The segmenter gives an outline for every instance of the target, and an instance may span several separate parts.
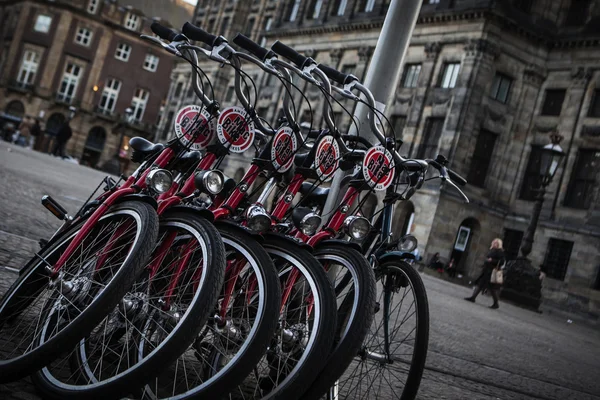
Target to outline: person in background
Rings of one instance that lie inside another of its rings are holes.
[[[440,255],[439,253],[435,253],[430,260],[428,264],[428,266],[429,268],[437,270],[442,268],[443,265],[441,261]]]
[[[454,278],[456,275],[456,267],[454,259],[452,258],[448,264],[446,268],[447,272],[448,272],[449,276]]]
[[[52,154],[55,156],[59,156],[64,159],[65,157],[65,150],[66,144],[72,135],[72,130],[70,126],[70,122],[68,119],[63,126],[59,130],[56,136],[56,142]]]
[[[417,246],[412,252],[412,253],[415,257],[415,261],[417,262],[421,261],[422,257],[421,258],[420,252]]]
[[[494,302],[490,308],[496,309],[499,308],[498,301],[498,290],[501,286],[495,283],[491,283],[491,277],[494,269],[499,267],[503,262],[505,258],[504,251],[502,247],[502,239],[497,238],[492,241],[490,249],[487,254],[482,273],[478,279],[478,283],[474,290],[473,295],[464,299],[474,303],[477,296],[482,290],[487,289],[491,292]]]
[[[9,121],[4,124],[3,129],[3,138],[5,141],[12,142],[14,133],[15,133],[15,124]]]
[[[41,134],[41,127],[39,119],[35,118],[35,122],[31,128],[30,133],[31,135],[29,144],[29,148],[32,149],[34,148],[37,139]]]
[[[547,273],[547,269],[542,263],[540,266],[539,275],[539,279],[542,280],[546,277]],[[598,269],[600,270],[600,265]]]
[[[25,116],[22,121],[18,128],[17,136],[15,142],[15,143],[25,147],[29,146],[31,135],[31,130],[32,124],[31,124],[29,116]]]

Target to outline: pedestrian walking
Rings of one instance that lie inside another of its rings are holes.
[[[70,126],[70,122],[68,119],[63,126],[58,130],[56,137],[56,142],[53,149],[52,154],[55,156],[59,156],[64,159],[66,158],[65,154],[65,150],[66,144],[72,135],[72,130]]]
[[[42,131],[39,119],[36,118],[34,123],[30,131],[31,136],[30,139],[29,148],[32,149],[34,148],[36,142],[38,137],[40,137]]]
[[[498,291],[501,285],[502,278],[497,278],[502,275],[501,268],[505,260],[504,251],[502,247],[503,244],[501,239],[497,238],[492,241],[492,242],[484,263],[482,272],[477,280],[477,284],[472,295],[464,299],[468,301],[474,302],[479,293],[486,288],[490,292],[493,298],[494,302],[490,308],[496,309],[499,308],[498,299]]]

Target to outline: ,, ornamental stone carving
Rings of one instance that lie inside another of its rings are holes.
[[[525,82],[531,83],[535,85],[540,85],[545,80],[547,75],[547,71],[545,68],[532,64],[530,64],[525,68],[523,77]]]
[[[431,106],[435,106],[442,105],[449,103],[452,97],[451,90],[445,89],[441,89],[437,89],[432,91],[428,97],[426,104]]]
[[[580,66],[576,66],[571,69],[571,76],[573,80],[573,86],[586,86],[589,81],[593,76],[593,72],[591,68],[587,67]]]
[[[486,104],[484,107],[485,116],[491,120],[491,121],[498,122],[503,124],[506,120],[506,115],[504,112],[495,110],[493,108]]]
[[[479,55],[487,55],[494,59],[497,58],[500,53],[498,46],[491,42],[485,39],[477,38],[479,39],[472,39],[468,40],[464,47],[465,52],[467,57],[475,57]]]
[[[534,129],[533,129],[535,133],[539,133],[546,134],[552,132],[557,131],[557,125],[556,123],[552,124],[546,124],[538,122],[534,125]]]
[[[408,95],[402,96],[398,91],[395,97],[395,103],[398,104],[402,105],[407,104],[409,107],[412,103],[413,95]]]
[[[304,55],[311,58],[315,58],[315,57],[317,53],[313,48],[311,48],[304,51]]]
[[[581,66],[576,66],[572,68],[571,73],[571,77],[575,79],[588,79],[592,77],[592,69]]]
[[[334,48],[336,49],[332,49],[329,54],[332,61],[332,67],[335,67],[339,62],[344,53],[344,49],[340,48]]]
[[[441,44],[438,42],[432,42],[426,44],[424,50],[426,54],[427,59],[435,59],[439,53],[441,49]]]
[[[363,46],[359,47],[358,52],[359,60],[364,63],[364,62],[368,61],[372,54],[373,54],[374,48],[375,47],[367,46]]]

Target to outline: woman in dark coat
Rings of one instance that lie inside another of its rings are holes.
[[[489,251],[488,251],[481,275],[477,280],[477,285],[474,290],[473,295],[464,299],[475,303],[476,296],[483,290],[487,289],[492,295],[494,302],[490,308],[496,309],[499,308],[498,301],[498,291],[501,285],[495,283],[491,283],[491,278],[493,270],[503,264],[505,258],[502,246],[502,240],[497,238],[493,240]]]

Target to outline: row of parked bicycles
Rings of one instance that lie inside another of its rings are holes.
[[[156,145],[142,138],[131,138],[132,160],[140,165],[134,173],[117,181],[107,177],[73,217],[48,195],[41,203],[64,223],[49,240],[40,241],[41,250],[29,261],[0,303],[0,383],[30,376],[42,397],[51,399],[186,398],[220,399],[414,398],[418,390],[427,354],[429,322],[427,296],[420,276],[408,262],[417,243],[412,235],[395,235],[392,223],[395,204],[410,198],[427,180],[438,179],[457,188],[467,182],[448,168],[442,155],[431,161],[400,157],[394,133],[383,133],[390,122],[375,107],[374,95],[354,77],[322,65],[277,41],[269,51],[240,34],[232,42],[249,53],[235,50],[223,37],[214,36],[187,22],[180,33],[153,23],[154,36],[142,37],[192,64],[192,85],[199,103],[182,108],[174,120],[175,139]],[[283,87],[283,118],[275,129],[255,112],[256,88],[243,65],[252,64],[279,78]],[[339,97],[364,104],[369,108],[369,125],[378,142],[373,144],[360,135],[341,134],[332,117],[332,105]],[[235,91],[242,107],[221,108],[206,73],[199,66],[199,56],[235,70]],[[309,101],[297,84],[302,80],[319,90],[323,99],[323,127],[297,123],[294,93]],[[239,183],[225,176],[218,168],[229,154],[257,151],[247,171]],[[331,212],[323,214],[329,191],[327,184],[339,170],[346,172],[340,186],[342,194]],[[368,193],[380,190],[383,207],[369,220],[362,210]]]

